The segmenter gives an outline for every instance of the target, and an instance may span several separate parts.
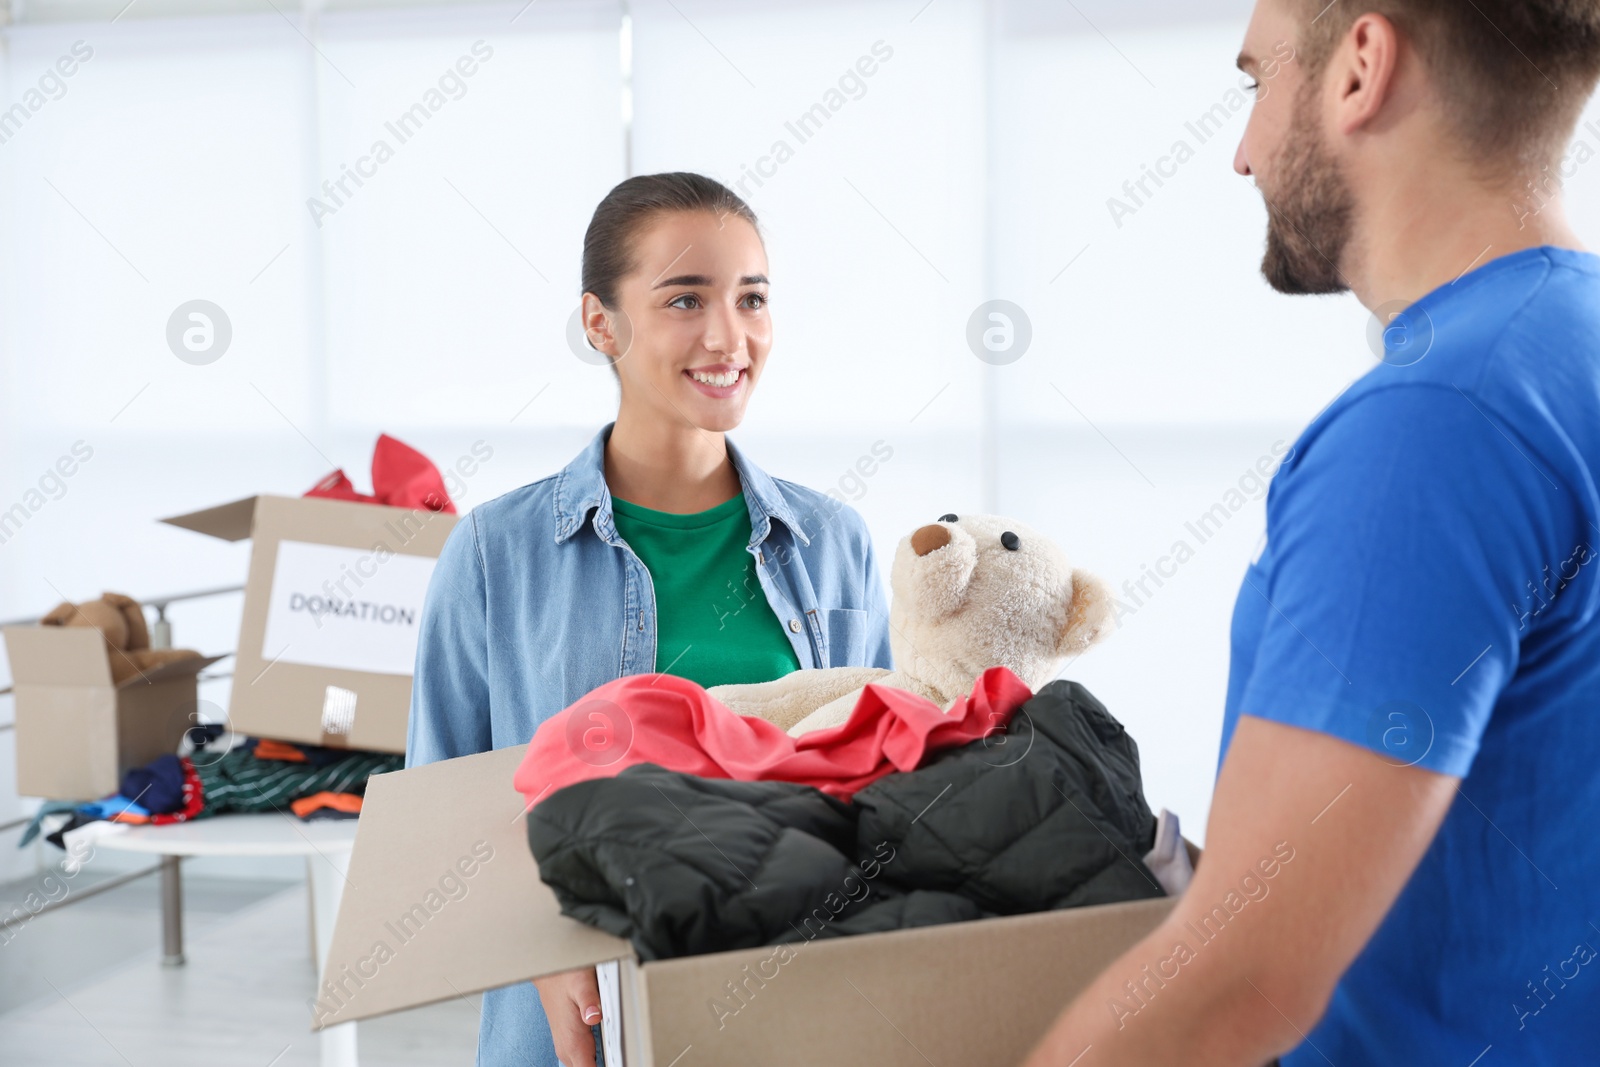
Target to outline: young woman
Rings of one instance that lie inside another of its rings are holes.
[[[584,243],[582,323],[591,346],[608,356],[621,388],[618,414],[564,470],[473,509],[452,531],[430,583],[415,668],[407,766],[528,742],[539,724],[605,681],[660,670],[708,685],[771,680],[794,670],[845,665],[891,667],[883,585],[864,524],[854,511],[822,493],[765,475],[724,436],[739,425],[772,346],[766,254],[753,211],[729,189],[698,174],[676,173],[631,178],[614,188],[597,207]],[[599,1000],[592,968],[484,994],[478,1067],[575,1067],[593,1062]]]

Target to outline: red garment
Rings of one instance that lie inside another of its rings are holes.
[[[190,757],[179,757],[183,775],[182,795],[183,806],[174,812],[151,814],[150,819],[151,824],[160,825],[182,822],[198,817],[204,810],[203,787]]]
[[[630,675],[601,686],[538,727],[513,782],[530,807],[558,789],[576,782],[614,776],[628,767],[645,762],[704,777],[750,781],[775,780],[806,784],[844,800],[891,771],[911,771],[936,751],[965,744],[1005,728],[1015,710],[1033,695],[1026,685],[1006,667],[992,667],[979,676],[969,697],[958,698],[948,714],[927,699],[903,690],[868,684],[846,723],[791,739],[781,728],[757,717],[737,715],[692,681],[665,674]]]
[[[374,496],[358,494],[342,469],[331,472],[303,496],[379,504],[455,514],[456,510],[438,470],[422,453],[385,434],[380,434],[373,453],[371,471]]]

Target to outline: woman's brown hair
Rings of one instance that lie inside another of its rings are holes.
[[[670,172],[629,178],[615,186],[597,206],[585,235],[582,262],[582,292],[595,294],[608,309],[616,308],[618,282],[635,268],[633,243],[639,232],[655,218],[666,213],[704,211],[722,218],[732,215],[742,218],[759,230],[758,218],[745,201],[715,179],[691,172]]]

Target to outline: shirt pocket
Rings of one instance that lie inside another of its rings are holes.
[[[868,653],[869,614],[866,610],[837,608],[824,610],[823,614],[827,644],[828,667],[866,666]]]

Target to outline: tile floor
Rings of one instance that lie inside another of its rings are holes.
[[[319,1062],[319,1039],[308,1030],[306,1003],[314,989],[305,883],[185,876],[186,965],[172,969],[160,965],[158,883],[152,875],[27,922],[0,949],[0,1059],[9,1067],[309,1067]],[[472,997],[359,1024],[360,1063],[365,1067],[471,1064],[475,1050],[479,998]],[[27,882],[0,886],[0,901],[15,902],[26,896]]]

